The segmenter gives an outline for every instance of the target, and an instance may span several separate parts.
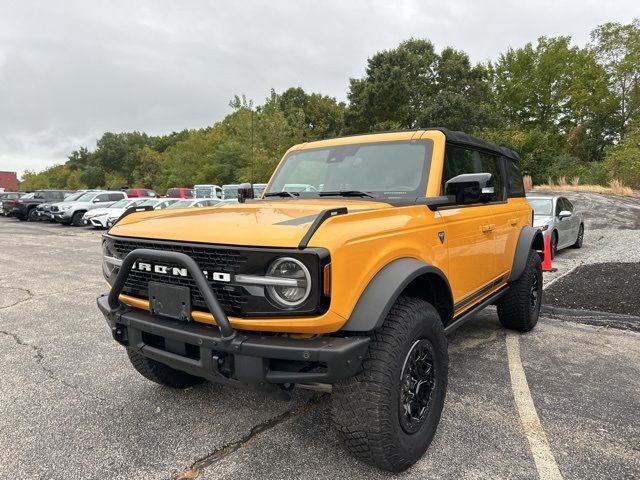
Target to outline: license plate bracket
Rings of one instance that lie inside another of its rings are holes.
[[[190,288],[185,286],[174,285],[151,281],[148,283],[149,305],[152,314],[163,316],[186,322],[191,320],[191,305]]]

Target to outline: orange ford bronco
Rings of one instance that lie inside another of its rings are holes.
[[[488,305],[496,304],[499,321],[507,328],[528,332],[536,325],[542,297],[541,233],[532,226],[532,211],[526,198],[516,152],[446,128],[405,132],[365,135],[295,145],[285,154],[261,198],[255,200],[249,184],[240,187],[239,203],[210,208],[137,212],[123,217],[103,238],[103,270],[112,290],[97,300],[116,341],[125,347],[133,367],[149,380],[177,389],[205,381],[269,390],[284,397],[295,386],[332,391],[333,420],[348,450],[364,461],[390,471],[403,471],[422,456],[435,434],[445,399],[448,371],[447,334]]]

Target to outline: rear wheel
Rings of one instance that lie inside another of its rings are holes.
[[[576,248],[577,249],[581,248],[583,244],[584,230],[584,226],[585,225],[581,224],[580,225],[577,236],[576,241],[572,246],[572,248]]]
[[[127,355],[132,365],[141,375],[150,380],[161,385],[173,388],[180,389],[203,383],[205,379],[188,374],[188,373],[177,370],[146,357],[133,349],[127,348]]]
[[[407,297],[400,297],[392,308],[381,328],[372,333],[371,343],[360,373],[334,385],[332,397],[332,409],[333,421],[348,450],[359,459],[376,467],[393,472],[399,472],[409,467],[423,455],[434,437],[443,407],[446,393],[448,373],[448,361],[447,342],[441,320],[435,308],[423,300]]]
[[[525,269],[520,278],[509,284],[509,291],[498,300],[496,305],[499,319],[502,325],[507,328],[524,332],[532,330],[537,325],[542,299],[542,276],[541,259],[536,251],[530,249]]]

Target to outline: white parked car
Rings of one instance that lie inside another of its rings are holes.
[[[122,213],[123,211],[132,206],[135,206],[146,201],[146,199],[140,198],[127,198],[118,201],[109,206],[87,211],[82,218],[83,225],[92,225],[98,228],[105,228],[106,224],[99,219],[104,216],[118,212]],[[91,221],[95,219],[97,221]]]
[[[182,200],[179,198],[156,198],[154,199],[140,199],[120,211],[110,212],[106,215],[106,218],[102,217],[99,219],[101,224],[105,224],[105,228],[111,228],[127,210],[132,207],[153,207],[154,210],[159,210],[167,208],[171,205]]]
[[[166,208],[170,209],[193,208],[199,208],[203,207],[214,206],[220,203],[220,200],[214,199],[182,199]]]

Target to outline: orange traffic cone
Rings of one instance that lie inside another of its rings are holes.
[[[546,272],[554,272],[558,270],[552,266],[551,253],[551,235],[544,236],[544,254],[542,264],[542,270]]]

